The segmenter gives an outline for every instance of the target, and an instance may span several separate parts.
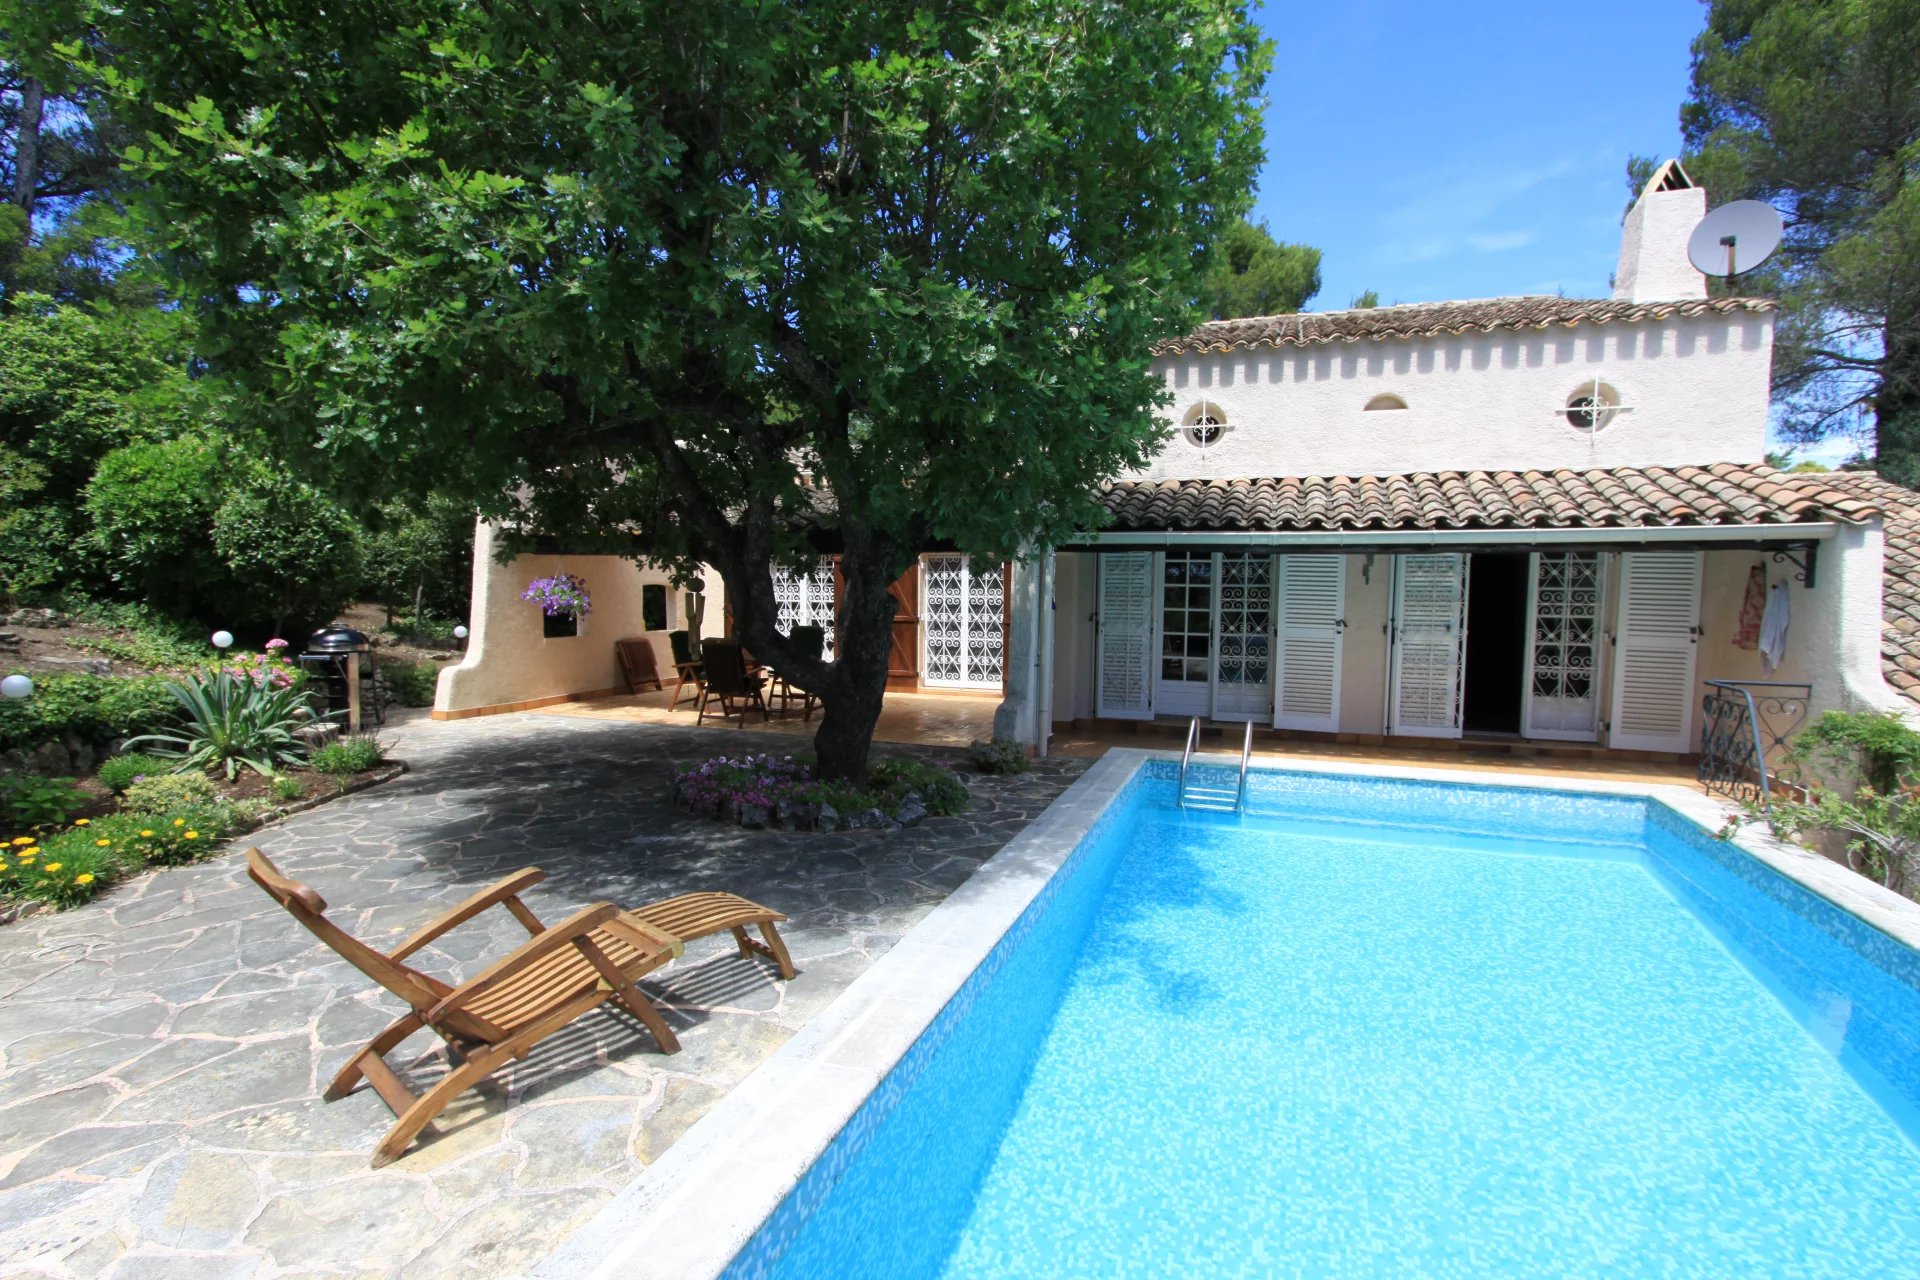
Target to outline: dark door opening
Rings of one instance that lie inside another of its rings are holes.
[[[1530,560],[1526,553],[1473,554],[1470,567],[1461,720],[1465,733],[1520,733],[1524,684],[1527,666],[1526,639]]]

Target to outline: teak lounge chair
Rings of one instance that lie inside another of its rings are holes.
[[[737,641],[710,640],[703,645],[705,681],[701,691],[696,723],[703,724],[710,707],[717,702],[723,720],[738,714],[743,727],[748,710],[758,708],[764,722],[769,718],[769,710],[763,696],[765,678],[747,673],[744,651]]]
[[[346,1095],[364,1078],[399,1118],[372,1157],[375,1168],[394,1162],[447,1104],[582,1015],[612,998],[646,1026],[664,1053],[678,1052],[678,1039],[635,981],[677,957],[688,940],[730,929],[743,958],[763,953],[774,961],[782,978],[794,977],[792,961],[774,926],[786,916],[728,893],[696,893],[668,899],[628,912],[606,903],[591,905],[551,929],[543,925],[518,895],[545,878],[538,867],[516,872],[425,925],[388,953],[367,946],[325,918],[326,903],[314,889],[284,874],[256,847],[246,852],[249,876],[322,942],[409,1006],[411,1011],[381,1032],[343,1066],[323,1096],[330,1102]],[[451,985],[404,964],[405,958],[495,904],[504,906],[530,933],[529,941],[463,983]],[[383,1057],[423,1027],[446,1040],[454,1064],[446,1076],[421,1096],[411,1093]],[[765,942],[747,937],[748,925],[757,926]]]

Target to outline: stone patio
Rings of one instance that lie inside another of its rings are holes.
[[[741,734],[552,715],[517,715],[442,724],[415,721],[387,733],[414,773],[256,833],[252,840],[329,899],[332,919],[374,945],[392,945],[419,923],[510,871],[536,863],[550,876],[528,902],[549,923],[592,901],[638,902],[702,887],[727,888],[784,910],[799,977],[783,986],[765,963],[740,960],[724,937],[691,945],[681,962],[645,981],[685,1045],[667,1058],[632,1020],[603,1009],[546,1042],[497,1087],[466,1095],[399,1164],[374,1172],[367,1158],[392,1116],[371,1091],[324,1105],[317,1094],[348,1052],[401,1011],[397,1002],[313,940],[246,878],[237,846],[217,860],[124,884],[93,905],[0,928],[0,1277],[511,1276],[566,1236],[1041,810],[1084,769],[1085,760],[1052,759],[1016,779],[969,777],[975,799],[968,813],[902,832],[813,835],[749,832],[683,817],[664,804],[671,765],[741,746]],[[504,911],[491,911],[415,957],[418,967],[448,978],[467,976],[526,936]],[[416,1087],[444,1065],[435,1041],[420,1036],[396,1056]]]

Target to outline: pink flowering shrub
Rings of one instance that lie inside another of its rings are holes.
[[[790,795],[811,777],[809,768],[792,757],[766,753],[709,759],[693,769],[678,773],[675,780],[681,802],[698,816],[719,816],[726,801],[736,805],[756,805],[771,810],[781,798]]]
[[[237,680],[275,689],[287,689],[303,682],[306,674],[281,654],[288,646],[287,641],[276,639],[267,643],[265,653],[233,655],[219,666],[220,672]]]

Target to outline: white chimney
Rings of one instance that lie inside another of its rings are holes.
[[[1707,296],[1705,277],[1690,264],[1687,251],[1688,239],[1706,212],[1706,194],[1690,178],[1677,160],[1668,160],[1656,170],[1625,219],[1613,294],[1616,299],[1650,301],[1703,298]]]

